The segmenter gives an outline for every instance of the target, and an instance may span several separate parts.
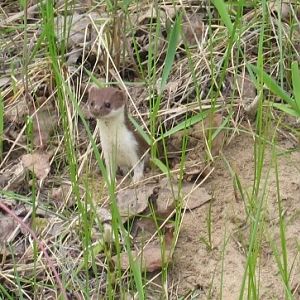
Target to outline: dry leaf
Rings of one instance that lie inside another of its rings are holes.
[[[167,3],[168,2],[162,2],[161,4],[166,14],[167,19],[171,19],[170,20],[175,18],[177,13],[177,9],[171,2]]]
[[[53,188],[50,193],[51,202],[52,201],[54,201],[56,204],[60,204],[65,203],[67,199],[67,195],[69,194],[71,187],[70,185],[66,184],[62,184],[61,186],[57,188]]]
[[[134,244],[137,245],[145,245],[146,241],[148,241],[157,231],[157,225],[153,219],[154,218],[150,218],[142,217],[141,218],[135,221],[133,227],[131,231],[131,233],[134,238]]]
[[[194,189],[194,185],[192,184],[184,184],[182,188],[182,192],[184,196],[183,201],[184,201],[183,205],[187,207],[190,210],[197,208],[201,206],[206,203],[212,199],[212,196],[207,192],[205,188],[201,187]]]
[[[45,179],[48,174],[50,170],[50,166],[49,161],[50,155],[46,153],[47,154],[39,153],[34,153],[32,154],[26,154],[21,157],[21,160],[25,168],[28,169],[35,174],[38,179]]]
[[[190,210],[197,208],[204,204],[208,201],[212,199],[212,196],[207,192],[205,188],[201,187],[195,188],[193,184],[185,183],[183,184],[179,194],[179,186],[177,182],[173,182],[170,184],[169,180],[162,180],[161,184],[162,188],[159,190],[158,197],[156,201],[157,207],[157,213],[161,216],[167,217],[175,208],[175,202],[176,198],[183,201],[182,208],[186,207]]]
[[[220,151],[221,151],[224,144],[225,137],[225,133],[223,129],[221,132],[219,132],[217,136],[213,139],[211,149],[212,156],[214,156],[218,155]],[[214,115],[213,120],[213,127],[215,128],[214,132],[220,127],[221,127],[223,121],[223,117],[222,115],[217,113],[217,114]]]
[[[189,131],[189,135],[197,139],[202,140],[203,140],[204,135],[204,133],[207,139],[208,137],[208,131],[210,130],[215,131],[222,124],[223,118],[221,114],[219,113],[209,114],[203,121],[197,123],[191,127]]]
[[[76,65],[79,58],[81,57],[82,53],[82,47],[73,47],[72,52],[68,54],[67,65],[68,63],[68,70],[70,74],[75,73],[76,73],[77,69],[74,65]]]
[[[3,89],[8,85],[11,80],[11,78],[9,77],[4,77],[4,76],[0,78],[0,88]]]
[[[245,75],[246,76],[237,76],[236,79],[237,86],[241,97],[245,102],[252,101],[256,96],[256,88],[249,76]]]
[[[149,186],[141,186],[136,188],[130,189],[130,188],[119,191],[117,195],[117,203],[119,210],[120,214],[124,221],[125,221],[132,217],[141,213],[148,207],[148,200],[151,195],[152,195],[153,191],[153,187]]]
[[[47,146],[50,135],[51,135],[58,124],[58,119],[57,115],[55,111],[50,105],[46,105],[46,106],[41,107],[36,113],[33,118],[33,140],[34,146],[39,147],[43,149]]]
[[[130,251],[134,261],[138,262],[140,267],[142,271],[153,272],[162,268],[163,264],[171,262],[171,251],[167,250],[162,251],[162,249],[158,246],[147,245],[142,252],[138,251]],[[120,254],[120,261],[121,269],[124,270],[128,269],[130,265],[129,262],[129,258],[128,253],[124,252]],[[113,260],[117,265],[118,260],[118,256],[114,256]]]
[[[275,12],[279,17],[279,13],[281,15],[281,19],[284,21],[288,22],[292,16],[292,14],[291,3],[285,3],[283,0],[282,2],[277,0],[275,1],[269,1],[268,5],[270,10],[274,13]],[[294,9],[297,13],[297,9],[295,6]]]
[[[62,220],[58,217],[50,217],[49,219],[49,223],[53,225],[49,226],[49,230],[47,230],[47,235],[54,237],[61,235],[63,231],[67,228],[66,223],[66,221]]]
[[[153,7],[151,4],[148,8],[147,6],[147,10],[139,11],[138,13],[137,20],[137,24],[142,25],[150,24],[152,19],[154,19],[158,17],[158,15],[161,19],[165,19],[166,15],[165,16],[165,11],[162,9],[153,9]]]
[[[14,220],[10,215],[3,215],[1,212],[0,215],[0,244],[5,243],[7,239],[12,233],[15,229],[17,224]]]
[[[200,164],[196,161],[190,161],[186,162],[186,168],[184,176],[184,179],[188,182],[192,182],[199,181],[200,178],[204,178],[205,177],[211,172],[212,168],[210,165],[211,164],[200,163]]]
[[[165,10],[159,9],[153,9],[152,4],[144,9],[141,14],[140,10],[136,16],[135,16],[138,27],[134,34],[135,43],[136,43],[139,50],[139,56],[142,61],[146,61],[148,58],[148,54],[150,50],[153,46],[151,42],[152,40],[149,36],[149,32],[148,27],[153,21],[156,22],[155,18],[160,17],[162,23],[164,23],[166,18]],[[163,59],[164,53],[164,47],[166,47],[166,43],[163,34],[163,29],[157,33],[158,35],[156,41],[157,41],[155,46],[157,51],[161,54],[161,59]],[[136,55],[132,51],[131,56],[133,57]],[[133,41],[131,40],[130,44],[133,45]],[[133,48],[129,46],[129,51]]]
[[[205,26],[200,15],[193,15],[192,16],[188,16],[184,18],[184,22],[182,25],[182,40],[190,46],[196,45],[198,41],[200,44],[201,42],[204,34],[205,28]]]
[[[180,86],[181,86],[182,80],[179,79],[175,81],[169,81],[164,89],[168,91],[168,95],[171,96],[171,95],[175,95]]]
[[[4,114],[5,118],[11,122],[16,123],[21,123],[24,119],[24,117],[26,114],[27,116],[29,112],[27,102],[25,98],[26,97],[21,97],[14,103],[10,105],[5,107],[5,111]]]
[[[72,189],[70,184],[62,184],[60,187],[54,188],[50,191],[49,196],[50,196],[49,199],[51,201],[56,205],[60,207],[62,205],[69,208],[76,204],[76,199],[72,193],[69,192],[72,190]],[[80,193],[81,197],[82,196],[81,194],[83,193]]]
[[[76,198],[72,192],[72,189],[71,184],[63,183],[61,186],[53,188],[49,192],[49,201],[53,202],[58,206],[64,205],[64,206],[69,208],[76,204]],[[80,188],[79,192],[80,198],[84,197],[84,191]]]
[[[183,145],[182,143],[184,135],[187,133],[182,130],[177,132],[173,135],[168,138],[167,141],[167,148],[168,158],[173,157],[180,157]],[[162,146],[161,148],[163,149],[159,149],[162,154],[164,153],[164,150]]]
[[[99,14],[94,12],[87,14],[80,14],[76,13],[71,16],[67,16],[59,15],[55,20],[56,27],[55,30],[57,37],[59,43],[65,40],[64,31],[64,25],[66,21],[70,29],[68,42],[68,46],[72,48],[77,48],[75,47],[86,42],[86,28],[92,23],[91,19],[95,20],[99,18]],[[92,33],[92,43],[97,36],[96,32],[94,30]]]
[[[223,121],[223,116],[219,113],[214,113],[216,114],[211,114],[205,119],[201,122],[199,122],[193,126],[192,127],[189,131],[189,135],[192,137],[201,141],[204,141],[204,133],[207,140],[208,138],[209,140],[209,133],[212,134],[220,127]],[[225,136],[223,131],[222,131],[218,133],[218,135],[213,139],[212,143],[211,148],[212,157],[218,154],[222,148],[224,141]],[[203,161],[203,154],[200,154],[198,147],[197,150],[199,152],[196,157],[190,157],[194,160],[198,159],[199,161]],[[192,145],[195,146],[192,148],[196,149],[196,145]],[[193,154],[193,151],[190,153]]]
[[[99,207],[101,208],[97,208],[97,216],[100,220],[100,221],[104,223],[106,222],[110,222],[112,220],[112,216],[109,210],[105,209],[107,208]]]
[[[199,159],[187,160],[184,165],[184,179],[188,182],[192,182],[200,178],[202,178],[208,175],[211,170],[211,166],[205,162],[204,155],[203,157],[204,152],[200,152],[196,155],[199,156]],[[174,169],[179,170],[180,170],[181,166],[180,162],[174,166]]]
[[[166,220],[161,220],[157,219],[156,222],[151,218],[144,218],[142,217],[134,222],[133,229],[132,227],[131,233],[134,237],[134,244],[136,248],[143,247],[151,238],[151,245],[160,245],[160,239],[158,236],[158,228],[160,228],[160,236],[163,235],[164,247],[169,250],[171,249],[173,243],[174,225],[171,220],[162,226],[160,225]]]
[[[237,76],[236,81],[238,92],[246,113],[252,120],[255,116],[257,111],[258,102],[258,99],[255,85],[254,85],[249,76]]]
[[[0,183],[1,183],[0,187],[1,187],[5,190],[13,190],[16,188],[20,187],[20,183],[25,179],[25,170],[23,165],[22,162],[18,162],[13,165],[6,168],[0,176]]]
[[[133,231],[137,231],[139,230],[151,232],[151,234],[153,234],[155,233],[157,229],[157,225],[156,224],[152,218],[147,218],[141,217],[143,218],[139,219],[135,222]]]
[[[156,200],[156,212],[157,216],[164,218],[168,216],[172,213],[175,208],[175,197],[177,196],[174,192],[174,196],[170,187],[162,187],[164,188],[160,188],[158,193],[158,197]]]

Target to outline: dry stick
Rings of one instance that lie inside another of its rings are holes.
[[[47,263],[50,269],[51,269],[53,273],[57,283],[63,295],[64,299],[68,299],[66,292],[63,286],[59,276],[46,250],[45,251],[45,246],[43,242],[38,240],[37,236],[36,235],[30,227],[26,224],[11,210],[4,204],[0,202],[0,208],[11,216],[30,234],[37,243],[40,249],[43,253],[45,257]]]

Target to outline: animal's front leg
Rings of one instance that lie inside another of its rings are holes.
[[[107,174],[108,182],[111,183],[112,176],[112,172],[110,166],[110,161],[107,159],[105,159],[105,162]]]
[[[135,166],[134,171],[133,182],[136,183],[140,181],[143,177],[144,171],[144,160],[141,161]]]
[[[108,178],[108,182],[111,183],[113,178],[114,179],[115,179],[116,171],[115,163],[113,161],[110,157],[109,155],[105,155],[104,153],[104,157],[106,168]]]

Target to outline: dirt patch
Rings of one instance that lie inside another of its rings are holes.
[[[232,176],[224,161],[221,157],[216,164],[216,170],[203,186],[213,194],[214,198],[211,209],[212,250],[200,239],[208,235],[207,219],[209,210],[208,204],[185,214],[177,246],[175,251],[173,265],[170,274],[174,284],[178,286],[177,295],[197,294],[197,299],[205,299],[209,296],[213,299],[221,298],[226,299],[238,299],[243,277],[249,240],[250,228],[244,203],[235,191]],[[271,148],[267,147],[265,155],[265,164],[262,185],[267,178],[265,199],[262,207],[265,223],[261,238],[261,252],[258,262],[260,270],[260,296],[263,300],[284,297],[284,289],[271,246],[272,241],[279,246],[280,240],[275,168],[272,163]],[[292,267],[291,278],[291,286],[294,291],[298,284],[300,270],[299,261],[296,257],[300,231],[300,219],[299,215],[300,207],[300,152],[291,152],[293,153],[278,156],[278,167],[280,192],[286,223],[286,235],[288,255],[288,267]],[[254,141],[250,135],[243,134],[235,138],[233,142],[224,150],[224,154],[234,172],[239,178],[244,191],[250,195],[254,177]],[[276,153],[286,150],[286,144],[283,140],[278,147]]]

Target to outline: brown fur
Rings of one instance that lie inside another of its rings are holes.
[[[127,107],[127,99],[126,94],[122,91],[116,88],[112,87],[103,88],[99,88],[92,86],[89,90],[88,105],[90,113],[97,119],[107,117],[111,110],[120,108],[124,105],[124,114],[125,125],[133,134],[138,144],[138,156],[141,158],[148,148],[148,145],[141,135],[136,131],[133,125],[130,121],[128,116]],[[108,103],[111,104],[109,108],[104,105],[108,105]]]

